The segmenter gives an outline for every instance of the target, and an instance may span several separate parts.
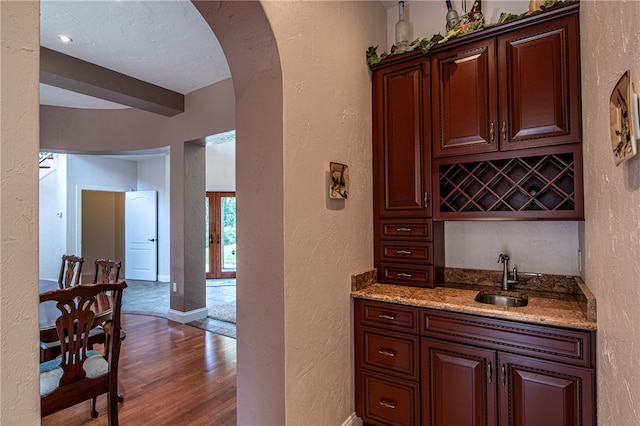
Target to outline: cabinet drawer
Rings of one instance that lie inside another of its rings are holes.
[[[393,330],[417,334],[418,314],[418,308],[407,306],[361,299],[354,299],[355,320],[356,324],[368,325]]]
[[[381,239],[406,240],[411,240],[432,241],[432,221],[428,219],[403,219],[401,220],[380,220],[381,234],[380,233]]]
[[[362,371],[361,377],[364,394],[363,421],[368,422],[374,422],[378,424],[390,424],[400,426],[414,426],[419,424],[419,384],[372,373],[366,371]]]
[[[429,265],[421,265],[394,263],[380,262],[379,281],[388,284],[394,284],[418,287],[436,288],[436,285],[433,267]]]
[[[409,380],[418,381],[419,363],[419,337],[415,335],[410,335],[396,332],[392,332],[364,326],[356,330],[360,344],[356,346],[356,357],[360,362],[360,366],[383,373],[390,374]]]
[[[413,242],[391,241],[381,241],[380,245],[381,255],[380,260],[394,262],[407,262],[425,264],[433,264],[433,243],[427,242]]]
[[[592,332],[566,329],[557,327],[543,326],[455,313],[422,309],[420,333],[430,337],[491,348],[553,361],[557,361],[582,366],[593,367],[595,363],[595,355],[593,351]]]

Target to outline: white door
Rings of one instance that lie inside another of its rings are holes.
[[[126,193],[125,206],[125,279],[157,281],[157,191],[136,191]]]

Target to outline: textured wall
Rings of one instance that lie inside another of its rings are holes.
[[[367,46],[384,43],[386,13],[381,4],[374,2],[267,2],[263,3],[278,43],[284,78],[284,185],[285,291],[284,295],[287,425],[339,425],[346,421],[353,411],[353,368],[350,287],[350,274],[372,265],[371,80],[364,54]],[[350,167],[350,196],[346,201],[328,200],[328,169],[330,161],[345,163]]]
[[[0,6],[0,104],[0,207],[0,425],[28,425],[39,424],[38,341],[37,276],[38,224],[38,143],[39,15],[38,2],[24,1],[1,1]]]
[[[636,90],[640,89],[640,33],[637,26],[640,21],[640,3],[633,1],[581,1],[582,78],[584,142],[585,200],[586,217],[584,234],[586,282],[597,297],[598,311],[598,407],[599,424],[620,426],[637,425],[640,418],[640,332],[640,287],[639,283],[640,267],[638,252],[640,245],[640,157],[636,156],[618,167],[614,165],[609,136],[609,100],[613,87],[624,71],[630,70]]]

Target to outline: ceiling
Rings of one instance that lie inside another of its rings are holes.
[[[41,46],[167,89],[184,95],[230,77],[230,72],[226,59],[218,41],[208,25],[189,0],[156,1],[111,0],[97,1],[69,1],[41,0]],[[102,109],[127,108],[127,106],[50,85],[40,84],[40,104],[80,108],[98,108]],[[74,42],[64,44],[58,37],[63,34],[68,35]]]

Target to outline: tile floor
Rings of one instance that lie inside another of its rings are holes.
[[[126,280],[128,286],[123,295],[122,313],[135,314],[150,314],[166,318],[169,308],[170,283],[164,282]],[[217,280],[206,280],[207,307],[232,301],[236,298],[236,284],[235,279],[219,279]],[[188,324],[219,334],[229,337],[236,338],[236,324],[208,318],[201,321],[195,321]]]

